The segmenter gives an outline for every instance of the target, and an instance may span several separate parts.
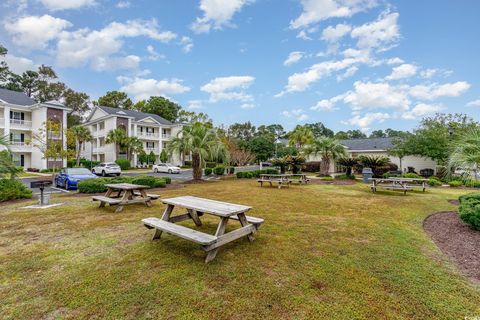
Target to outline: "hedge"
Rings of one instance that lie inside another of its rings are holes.
[[[237,178],[256,178],[260,177],[261,174],[278,174],[278,170],[276,169],[269,168],[269,169],[258,170],[252,171],[247,171],[237,172],[236,175]]]
[[[214,174],[219,175],[223,175],[225,172],[225,167],[223,166],[217,166],[214,168],[213,169]]]
[[[205,165],[206,168],[212,168],[212,169],[216,167],[217,165],[217,163],[215,162],[206,162]]]
[[[96,178],[83,180],[79,182],[77,188],[80,193],[101,193],[107,190],[106,184],[119,183],[130,183],[142,185],[147,185],[153,188],[164,187],[172,180],[169,178],[146,176],[137,176],[133,177],[121,176],[123,177],[103,178]]]
[[[130,168],[130,161],[126,159],[119,159],[114,162],[119,165],[122,171],[123,170],[129,170]]]
[[[211,175],[213,170],[211,169],[213,168],[205,168],[204,171],[204,175],[206,176]]]
[[[459,187],[463,185],[463,182],[458,180],[453,180],[449,182],[448,183],[450,187]]]
[[[23,184],[20,180],[14,179],[2,178],[4,179],[0,179],[0,202],[17,199],[27,198],[32,198],[32,191]]]
[[[459,197],[460,205],[459,209],[460,217],[463,221],[472,226],[475,230],[480,230],[480,193],[474,193],[465,195]]]

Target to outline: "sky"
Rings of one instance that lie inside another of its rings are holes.
[[[278,123],[290,130],[298,124],[321,122],[335,131],[357,129],[367,132],[388,128],[407,130],[414,128],[422,118],[439,112],[452,113],[465,113],[480,121],[480,67],[479,62],[480,0],[401,0],[225,0],[173,1],[137,0],[1,0],[0,5],[0,43],[10,50],[5,59],[14,72],[22,72],[42,64],[53,66],[62,81],[75,90],[86,92],[93,101],[110,90],[124,90],[135,102],[153,95],[162,95],[178,103],[187,110],[207,113],[217,125],[249,121],[256,125]]]

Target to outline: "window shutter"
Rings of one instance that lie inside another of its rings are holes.
[[[25,135],[22,133],[20,136],[20,140],[23,144],[24,140],[25,142],[24,137]]]
[[[13,119],[13,111],[10,111],[10,119]]]
[[[21,115],[21,119],[22,121],[25,120],[25,115],[22,111]]]

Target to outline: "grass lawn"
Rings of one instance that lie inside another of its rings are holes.
[[[410,193],[406,196],[390,192],[373,195],[366,185],[341,186],[321,185],[293,186],[289,189],[259,188],[254,180],[230,180],[196,185],[192,184],[180,189],[157,190],[164,197],[194,195],[253,206],[250,215],[264,218],[265,222],[258,232],[253,243],[241,239],[220,248],[217,258],[209,264],[204,264],[205,253],[195,244],[170,235],[163,235],[161,241],[150,241],[153,231],[143,227],[140,222],[142,218],[161,215],[164,206],[158,201],[150,208],[138,205],[126,207],[122,213],[116,215],[113,208],[101,209],[87,197],[75,195],[59,195],[53,201],[66,202],[64,206],[38,211],[19,209],[30,202],[1,204],[0,216],[0,319],[48,318],[208,319],[462,319],[480,315],[480,288],[458,273],[422,230],[423,219],[432,212],[457,209],[446,201],[466,192],[461,190],[439,189]],[[204,229],[214,234],[217,223],[216,217],[203,216]],[[193,226],[193,222],[187,221],[181,224]],[[230,228],[238,226],[232,221]]]

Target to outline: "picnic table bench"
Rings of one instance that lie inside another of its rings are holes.
[[[167,206],[161,218],[152,217],[141,220],[144,226],[150,229],[155,229],[153,240],[160,238],[163,232],[174,235],[201,245],[203,250],[207,252],[205,263],[212,261],[216,256],[219,247],[225,244],[245,236],[252,242],[254,239],[253,235],[265,220],[259,218],[246,216],[245,213],[249,211],[252,207],[241,205],[190,196],[179,197],[161,200]],[[215,235],[205,233],[174,223],[190,219],[198,226],[203,225],[200,219],[205,213],[219,217],[220,221],[217,227]],[[235,220],[240,222],[241,227],[225,234],[225,229],[229,220]],[[188,211],[183,214],[172,216],[172,213],[175,207],[183,208]]]
[[[125,205],[133,204],[138,203],[145,203],[148,207],[152,206],[151,201],[159,198],[159,195],[151,194],[146,194],[145,189],[151,188],[148,186],[131,184],[127,183],[119,183],[117,184],[107,184],[106,187],[108,188],[104,196],[92,196],[92,201],[100,201],[100,208],[108,204],[111,206],[119,205],[114,212],[118,212],[122,211]]]
[[[277,183],[278,184],[278,188],[281,190],[282,186],[286,186],[290,187],[291,182],[286,175],[282,174],[261,174],[259,179],[256,181],[261,184],[259,185],[263,188],[263,183],[269,183],[271,188],[272,186],[273,188],[273,183]]]
[[[310,181],[305,174],[287,174],[286,176],[288,177],[291,183],[296,182],[297,182],[300,184],[306,184]]]
[[[410,183],[421,182],[423,193],[426,189],[426,183],[429,179],[407,178],[371,178],[370,180],[372,181],[371,190],[375,193],[380,188],[390,190],[396,190],[403,191],[404,195],[409,191],[413,189],[414,185]]]

